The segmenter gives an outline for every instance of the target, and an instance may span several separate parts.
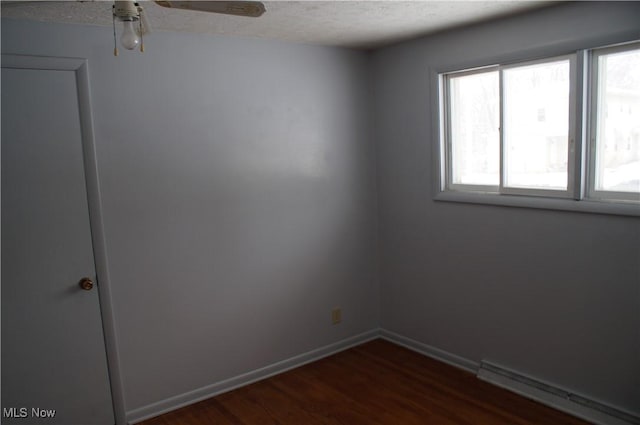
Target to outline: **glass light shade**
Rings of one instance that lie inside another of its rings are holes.
[[[129,50],[135,49],[140,43],[140,38],[136,33],[133,27],[133,21],[123,21],[123,31],[120,40],[123,47]]]

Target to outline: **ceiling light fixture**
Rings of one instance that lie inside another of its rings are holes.
[[[141,52],[144,52],[143,34],[151,32],[142,7],[136,2],[129,0],[127,1],[114,1],[113,9],[113,23],[114,45],[114,56],[118,56],[118,51],[116,37],[116,19],[123,23],[123,28],[120,40],[123,47],[129,50],[133,50],[139,46]]]

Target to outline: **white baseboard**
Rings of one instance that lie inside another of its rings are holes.
[[[479,363],[384,329],[376,329],[366,332],[253,371],[182,394],[127,412],[127,423],[134,424],[153,417],[273,376],[375,339],[381,338],[442,362],[475,374],[480,379],[541,403],[598,425],[640,425],[640,418],[633,413],[610,406],[595,400],[569,393],[565,390],[501,367],[485,361]]]
[[[479,367],[479,363],[467,359],[437,348],[414,340],[384,329],[380,329],[380,337],[391,342],[417,352],[424,355],[453,366],[476,374]]]
[[[483,360],[477,374],[478,378],[485,381],[564,412],[598,425],[640,425],[640,418],[630,412],[623,411],[595,400],[578,395],[552,385],[507,369]]]
[[[382,338],[442,362],[473,373],[480,379],[541,403],[548,406],[588,421],[598,425],[640,425],[640,418],[635,414],[586,397],[577,395],[543,382],[500,367],[485,361],[478,363],[426,344],[417,341],[381,328],[380,334]]]
[[[168,398],[127,412],[127,423],[133,424],[212,397],[225,392],[259,381],[331,355],[380,337],[379,329],[375,329],[287,359],[253,371],[230,378],[192,391]]]

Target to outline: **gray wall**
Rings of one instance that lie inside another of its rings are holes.
[[[429,67],[512,53],[582,48],[594,40],[614,40],[639,27],[639,3],[580,4],[576,3],[374,51],[372,63],[366,54],[337,49],[235,38],[157,33],[147,39],[147,53],[112,56],[110,28],[2,21],[2,51],[8,53],[88,57],[107,245],[127,411],[234,376],[382,325],[386,329],[475,361],[487,359],[635,412],[640,404],[640,224],[637,218],[433,202],[432,193]],[[343,324],[332,327],[328,314],[335,305],[343,307]],[[375,96],[375,111],[368,111],[371,93]],[[376,218],[376,183],[380,205]],[[376,219],[380,226],[376,253]]]
[[[286,359],[377,327],[379,307],[374,263],[376,254],[374,146],[369,137],[368,55],[346,50],[245,39],[156,32],[147,38],[145,54],[123,51],[113,58],[111,28],[2,20],[2,53],[88,57],[107,249],[127,411],[138,408]],[[343,322],[338,326],[331,325],[331,309],[337,305],[343,308]]]
[[[640,411],[640,224],[639,218],[437,202],[433,201],[432,147],[430,70],[441,66],[463,64],[505,55],[560,53],[626,38],[631,34],[640,39],[640,3],[585,3],[556,6],[527,15],[462,29],[379,50],[373,56],[374,86],[377,106],[374,123],[377,143],[380,231],[381,327],[477,362],[486,359],[605,402],[636,412]]]

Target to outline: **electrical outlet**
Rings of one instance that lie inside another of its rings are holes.
[[[332,323],[334,324],[338,324],[341,322],[342,316],[341,312],[341,308],[337,307],[332,310]]]

